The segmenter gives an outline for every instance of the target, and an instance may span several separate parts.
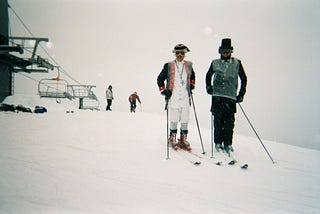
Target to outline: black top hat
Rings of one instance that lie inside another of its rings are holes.
[[[188,47],[182,44],[177,44],[174,48],[172,52],[175,53],[177,51],[184,51],[185,53],[190,51]]]
[[[231,39],[229,38],[224,38],[223,40],[222,38],[221,46],[219,48],[219,53],[223,52],[221,51],[223,50],[230,49],[228,50],[233,50],[233,47],[231,45]]]

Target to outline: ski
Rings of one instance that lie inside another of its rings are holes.
[[[171,147],[172,150],[176,153],[183,159],[187,161],[193,165],[197,166],[201,164],[201,161],[199,160],[195,160],[195,158],[193,157],[197,157],[196,159],[200,158],[196,155],[197,154],[191,153],[191,152],[180,148],[176,149],[175,149]],[[193,156],[191,156],[192,154]]]
[[[244,163],[246,164],[243,164],[239,167],[242,169],[247,169],[248,168],[248,164]]]
[[[224,163],[221,161],[217,161],[219,162],[215,162],[215,164],[218,166],[220,166]]]
[[[246,163],[239,165],[240,169],[247,169],[248,168],[248,164]],[[234,160],[233,160],[229,162],[228,165],[234,165],[238,162]]]
[[[230,160],[232,161],[222,162],[224,161],[219,161],[215,162],[215,165],[220,166],[227,165],[232,166],[237,164],[237,161],[235,160]],[[248,168],[248,164],[246,163],[242,164],[240,166],[241,169],[246,169]]]
[[[187,154],[188,156],[191,155],[197,158],[203,158],[199,156],[191,151],[179,148],[180,149],[176,150],[181,152],[179,153],[180,155],[182,151],[183,154]],[[201,161],[200,160],[196,160],[195,162],[194,157],[192,161],[191,159],[191,163],[193,163],[195,165],[200,165],[201,163]]]
[[[191,152],[191,154],[205,161],[205,162],[219,166],[221,166],[225,163],[225,159],[224,159],[220,156],[216,155],[209,157],[205,153],[201,155],[193,152]]]
[[[228,162],[228,165],[236,165],[238,162],[235,158],[230,155],[231,160]],[[248,168],[248,164],[246,163],[242,163],[241,165],[240,163],[240,168],[243,169],[247,169]]]
[[[237,161],[236,160],[232,160],[228,162],[228,165],[235,165]]]
[[[204,154],[202,155],[196,153],[191,150],[186,150],[179,147],[174,148],[170,147],[172,150],[180,156],[180,158],[185,160],[192,164],[197,166],[201,164],[203,159],[206,162],[214,164],[217,166],[231,166],[238,165],[238,160],[231,154],[233,153],[227,153],[223,151],[218,152],[216,150],[214,156],[209,158],[209,157]],[[247,163],[243,163],[239,165],[240,169],[246,169],[250,166]],[[213,163],[212,159],[213,160],[215,161]]]
[[[222,161],[221,160],[213,162],[216,164],[214,165],[221,166],[225,165],[226,162],[227,164],[228,165],[235,165],[236,163],[236,161],[234,160],[232,160],[228,162]]]
[[[217,166],[233,166],[238,164],[239,163],[237,159],[231,154],[233,153],[226,153],[225,151],[221,150],[222,151],[217,151],[215,150],[214,154],[210,159],[206,156],[202,156],[207,158],[206,159],[206,160],[212,163],[212,159],[213,160],[215,161],[213,163]],[[247,163],[243,163],[239,165],[240,169],[246,169],[250,166]]]
[[[182,149],[180,149],[198,158],[203,159],[203,156],[200,155],[193,152],[192,150],[190,151]]]
[[[233,154],[230,153],[226,155],[230,158],[231,158],[231,161],[228,162],[228,165],[236,165],[234,164],[238,163],[237,159],[235,158]],[[242,163],[241,165],[240,163],[240,168],[243,169],[247,169],[249,165],[246,163]]]
[[[226,161],[226,157],[224,156],[223,155],[220,151],[215,151],[213,157],[212,155],[211,159],[215,159],[215,164],[218,166],[223,166]]]

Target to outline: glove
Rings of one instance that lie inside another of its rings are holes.
[[[190,92],[192,95],[192,90],[194,90],[195,86],[192,84],[190,84]]]
[[[206,90],[209,95],[212,95],[213,93],[213,91],[212,86],[206,86]]]
[[[162,91],[161,94],[163,95],[168,99],[172,96],[172,92],[170,90],[166,89]]]
[[[238,95],[236,98],[236,102],[239,103],[243,101],[243,96],[242,95]]]

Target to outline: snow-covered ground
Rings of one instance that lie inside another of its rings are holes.
[[[215,159],[210,157],[210,130],[201,129],[206,154],[202,155],[202,150],[196,126],[190,125],[188,138],[191,143],[194,152],[202,156],[201,165],[197,166],[192,165],[179,153],[170,151],[170,159],[166,161],[166,117],[151,113],[139,112],[132,114],[125,112],[107,112],[76,109],[77,103],[62,100],[61,105],[47,99],[41,100],[35,97],[10,97],[4,101],[10,104],[22,104],[33,109],[35,105],[44,105],[48,110],[46,114],[0,112],[0,213],[140,213],[202,213],[320,213],[320,166],[320,151],[306,149],[273,142],[263,141],[276,162],[273,164],[256,138],[235,135],[234,140],[235,155],[239,162],[246,162],[250,167],[246,170],[239,169],[239,164],[218,166],[214,164]],[[71,109],[75,113],[67,113]],[[196,158],[188,154],[189,158]]]

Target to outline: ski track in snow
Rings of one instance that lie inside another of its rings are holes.
[[[320,169],[318,165],[320,158],[319,151],[305,149],[274,142],[264,142],[277,163],[273,165],[257,139],[235,135],[234,139],[235,157],[239,162],[232,166],[225,164],[221,166],[215,166],[216,157],[210,159],[210,130],[201,129],[206,153],[203,156],[196,126],[190,125],[188,138],[195,153],[204,157],[200,159],[187,154],[192,159],[201,161],[201,165],[194,166],[170,149],[170,159],[166,161],[166,117],[151,113],[106,112],[77,110],[72,114],[68,114],[63,111],[50,111],[50,107],[47,114],[39,114],[0,112],[0,133],[1,137],[0,150],[0,213],[174,213],[320,213],[320,187],[318,183],[320,179]],[[243,171],[239,166],[242,162],[249,163],[249,168]]]

